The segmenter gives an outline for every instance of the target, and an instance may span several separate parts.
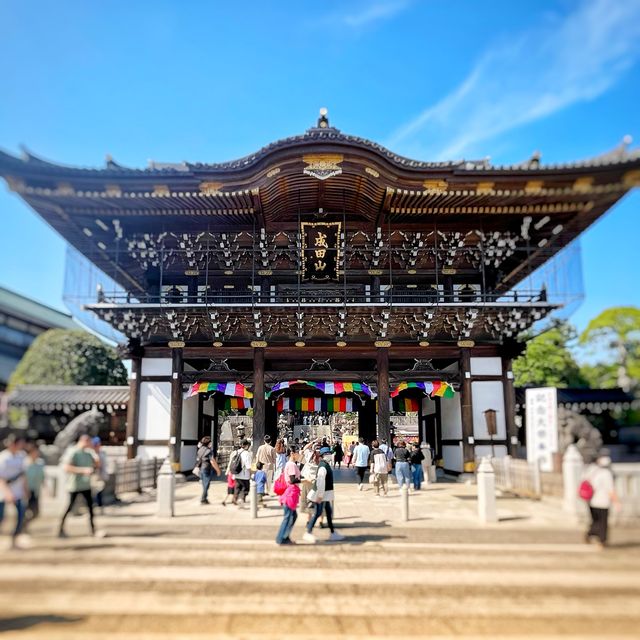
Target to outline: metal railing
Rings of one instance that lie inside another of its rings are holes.
[[[158,472],[162,463],[162,459],[155,458],[151,459],[147,459],[119,460],[115,462],[115,493],[117,497],[123,493],[134,492],[140,493],[143,489],[156,488]]]
[[[271,306],[294,305],[317,306],[328,305],[369,305],[376,304],[392,306],[415,305],[461,305],[468,306],[488,304],[511,306],[519,304],[546,303],[546,298],[543,292],[535,291],[530,292],[514,291],[509,292],[443,293],[427,289],[404,289],[396,288],[377,293],[363,291],[359,289],[325,288],[319,289],[306,288],[299,290],[286,290],[275,292],[243,292],[228,290],[202,292],[192,295],[186,293],[138,294],[134,297],[128,294],[105,295],[96,301],[92,301],[88,306],[92,308],[95,303],[109,305],[127,305],[150,304],[172,307],[189,306]]]

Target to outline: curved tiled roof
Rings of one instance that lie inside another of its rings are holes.
[[[493,165],[488,158],[476,160],[422,161],[399,155],[378,143],[362,137],[346,134],[333,127],[312,127],[302,134],[277,140],[248,155],[234,160],[214,163],[194,162],[169,163],[153,162],[146,168],[131,168],[120,165],[107,155],[105,168],[71,167],[47,161],[24,149],[22,159],[0,150],[0,170],[4,164],[6,168],[24,166],[37,167],[52,173],[78,172],[87,173],[98,173],[105,176],[133,174],[178,175],[193,171],[227,172],[250,168],[274,153],[305,146],[320,145],[343,146],[370,152],[400,169],[422,171],[426,170],[459,169],[470,171],[478,170],[533,171],[562,170],[609,166],[640,160],[640,149],[629,149],[630,140],[626,138],[621,144],[612,150],[594,157],[574,162],[546,164],[541,163],[538,153],[522,163]]]
[[[8,397],[9,404],[13,406],[50,408],[56,405],[97,406],[118,406],[127,405],[129,398],[129,386],[104,386],[48,385],[19,385]]]

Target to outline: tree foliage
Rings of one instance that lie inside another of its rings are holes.
[[[568,344],[577,337],[572,327],[566,324],[558,324],[545,332],[529,340],[523,354],[513,362],[513,369],[516,386],[552,386],[561,388],[570,387],[585,387],[586,382]]]
[[[115,349],[107,345],[96,337],[82,330],[51,329],[37,337],[23,357],[9,380],[9,389],[21,384],[96,385],[123,385],[127,383],[126,370],[117,356]]]
[[[624,390],[629,391],[637,388],[640,377],[640,309],[633,307],[614,307],[605,310],[590,322],[580,337],[580,343],[589,347],[600,359],[605,359],[598,372],[602,380],[601,384],[608,386],[618,386]]]

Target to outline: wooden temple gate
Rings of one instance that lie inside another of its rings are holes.
[[[226,395],[223,391],[184,397],[195,383],[240,383],[251,392],[253,444],[273,432],[277,415],[266,393],[278,382],[300,379],[365,383],[375,390],[376,399],[359,404],[361,435],[389,437],[393,391],[403,382],[449,382],[456,393],[430,400],[415,387],[407,387],[399,396],[418,400],[422,433],[436,444],[444,467],[454,473],[473,471],[476,458],[493,450],[500,456],[518,446],[511,361],[524,347],[520,336],[563,304],[548,286],[531,276],[640,181],[640,154],[625,147],[581,163],[545,167],[537,156],[512,167],[493,166],[487,161],[422,162],[401,157],[373,142],[341,133],[323,115],[308,132],[276,142],[245,158],[225,163],[154,164],[143,170],[125,168],[110,158],[103,169],[68,168],[26,154],[22,159],[0,151],[0,175],[47,222],[63,236],[98,274],[93,290],[78,291],[73,303],[120,335],[122,356],[132,360],[127,430],[128,457],[169,457],[177,469],[190,469],[198,439],[215,424]],[[328,362],[326,370],[317,370],[316,362]]]

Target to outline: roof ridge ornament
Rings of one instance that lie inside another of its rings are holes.
[[[328,109],[325,107],[321,107],[319,111],[319,117],[317,123],[317,128],[329,128]]]

